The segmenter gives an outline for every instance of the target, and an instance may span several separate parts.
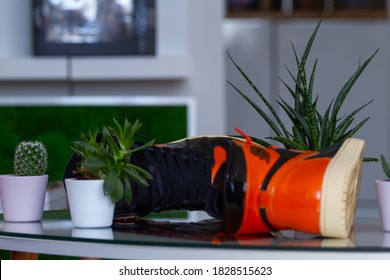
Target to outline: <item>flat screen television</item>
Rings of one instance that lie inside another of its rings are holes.
[[[39,55],[154,55],[156,47],[156,9],[155,0],[71,0],[32,0],[32,19],[34,54]]]
[[[131,122],[137,119],[143,123],[140,132],[146,139],[155,139],[155,143],[164,143],[180,139],[195,134],[195,102],[193,98],[189,97],[119,96],[82,96],[53,97],[45,96],[43,97],[0,97],[0,128],[1,132],[0,151],[0,174],[6,174],[13,173],[13,153],[16,146],[21,140],[40,140],[46,145],[49,156],[48,172],[49,176],[49,189],[62,184],[64,169],[72,153],[71,142],[79,139],[80,133],[101,129],[103,125],[113,125],[113,117],[120,122],[126,118]]]

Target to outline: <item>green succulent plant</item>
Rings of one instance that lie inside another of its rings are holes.
[[[228,82],[258,113],[261,117],[270,127],[275,135],[265,138],[279,142],[289,149],[306,150],[321,150],[334,144],[342,142],[346,139],[351,137],[368,121],[368,116],[352,127],[356,115],[369,104],[374,100],[372,100],[357,108],[348,115],[338,116],[344,101],[355,83],[364,70],[374,57],[378,51],[377,49],[368,59],[364,61],[347,81],[337,95],[335,99],[332,100],[322,115],[317,108],[318,102],[318,96],[314,96],[314,82],[318,59],[316,59],[309,74],[306,70],[306,65],[308,57],[322,20],[321,20],[315,28],[307,44],[303,54],[300,59],[293,44],[292,46],[297,66],[296,76],[286,67],[289,74],[294,82],[292,87],[282,80],[281,81],[287,89],[293,100],[292,105],[281,97],[277,102],[292,123],[291,129],[288,129],[279,116],[276,110],[242,69],[234,60],[228,52],[229,58],[259,98],[260,105],[230,82]],[[254,141],[266,146],[270,145],[269,141],[254,138]],[[376,159],[370,158],[366,158],[367,161]]]
[[[142,145],[135,146],[135,137],[142,125],[137,119],[132,125],[126,118],[122,126],[118,121],[114,119],[115,127],[104,126],[101,133],[96,132],[82,133],[79,141],[72,141],[72,150],[81,158],[80,162],[74,173],[79,179],[104,179],[104,191],[105,195],[110,196],[114,204],[123,198],[130,205],[132,198],[131,180],[142,186],[148,187],[148,180],[153,179],[152,175],[143,169],[131,163],[131,158],[132,154],[145,148],[153,144],[154,140]]]
[[[15,174],[21,176],[31,176],[42,175],[46,173],[48,162],[48,155],[47,150],[43,143],[38,141],[23,141],[18,144],[15,150],[14,157],[14,166]]]
[[[389,178],[390,180],[390,166],[388,162],[383,154],[382,155],[381,153],[380,158],[382,169],[388,180]]]

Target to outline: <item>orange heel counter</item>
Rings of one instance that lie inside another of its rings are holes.
[[[267,200],[262,199],[269,205],[260,205],[267,208],[267,216],[271,224],[278,229],[293,229],[310,233],[320,233],[319,229],[321,193],[321,187],[325,170],[329,163],[330,158],[318,158],[306,160],[302,157],[307,156],[307,152],[306,154],[293,159],[284,165],[275,175],[270,182],[267,189]]]

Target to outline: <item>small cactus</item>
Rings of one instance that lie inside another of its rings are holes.
[[[14,165],[15,173],[20,176],[32,176],[41,175],[45,174],[47,167],[48,159],[48,155],[47,151],[45,147],[42,142],[36,141],[23,141],[16,147],[14,157]]]

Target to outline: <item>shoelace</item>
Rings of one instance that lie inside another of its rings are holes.
[[[133,200],[130,206],[120,203],[117,208],[116,214],[126,214],[145,215],[149,213],[175,209],[204,210],[207,197],[207,193],[210,189],[211,183],[211,159],[204,157],[199,157],[193,152],[179,149],[175,149],[164,147],[152,146],[134,154],[132,162],[148,171],[153,175],[154,179],[149,181],[150,186],[146,188],[141,187],[134,183],[132,188],[133,192]]]

